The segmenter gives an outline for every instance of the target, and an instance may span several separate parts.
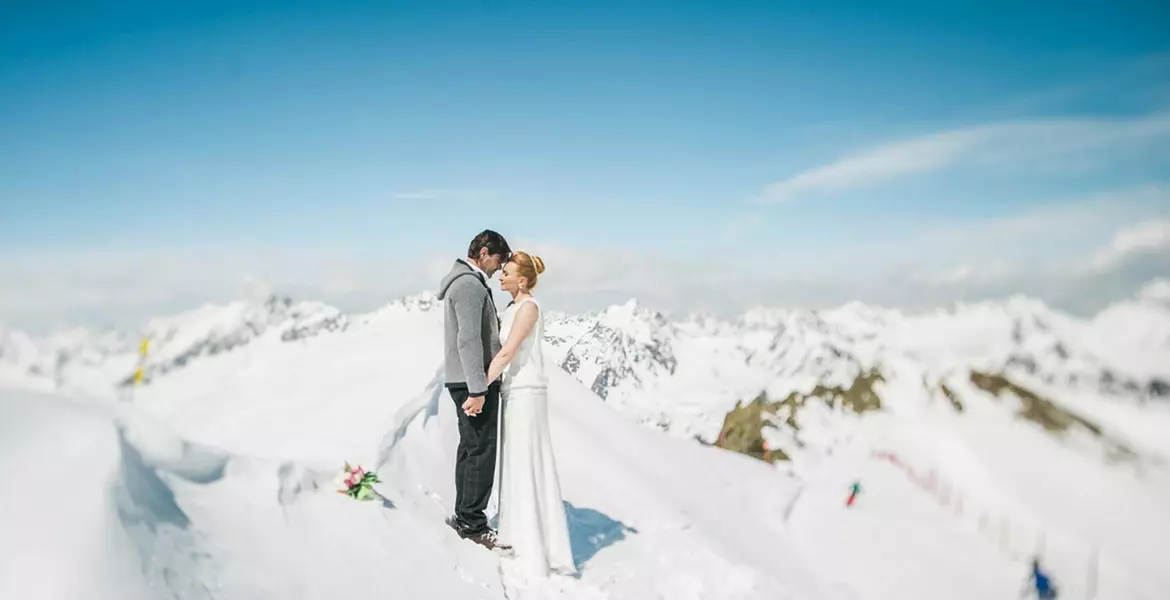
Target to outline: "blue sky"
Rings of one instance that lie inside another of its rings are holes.
[[[0,12],[0,275],[10,282],[0,301],[0,321],[136,318],[239,295],[259,285],[363,309],[426,287],[475,232],[489,226],[551,258],[548,291],[574,310],[635,296],[674,310],[747,304],[829,304],[852,299],[907,306],[1022,291],[1082,310],[1128,292],[1145,278],[1166,273],[1170,206],[1170,35],[1170,10],[1160,3],[1068,3],[1059,8],[988,2],[961,6],[827,2],[813,9],[776,2],[565,4],[456,2],[202,3],[4,6]],[[729,300],[728,287],[743,289],[743,299]]]

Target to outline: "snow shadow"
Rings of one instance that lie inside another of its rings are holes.
[[[130,441],[125,428],[119,426],[117,434],[121,460],[120,483],[124,493],[118,504],[119,515],[125,525],[142,525],[152,532],[161,524],[168,524],[184,530],[189,526],[189,519],[176,502],[172,488],[157,474],[160,469],[197,484],[209,484],[223,479],[228,457],[183,441],[178,441],[180,452],[179,459],[162,461],[149,459],[139,447]]]
[[[165,593],[165,597],[186,598],[209,598],[217,596],[207,582],[216,580],[214,560],[203,538],[177,500],[175,491],[167,480],[173,477],[193,483],[205,485],[220,481],[224,476],[230,456],[166,435],[137,435],[119,426],[118,441],[121,458],[118,479],[114,488],[117,515],[130,541],[136,546],[140,569],[148,587]]]
[[[569,502],[564,502],[570,533],[570,541],[573,557],[578,570],[582,570],[584,564],[594,557],[600,550],[626,539],[627,534],[638,534],[637,530],[609,517],[601,512],[592,509],[576,507]]]
[[[187,516],[176,502],[172,490],[146,462],[138,449],[127,441],[123,431],[119,431],[118,438],[122,461],[121,468],[121,482],[126,494],[125,500],[118,503],[119,515],[125,525],[139,524],[154,532],[159,524],[169,524],[181,529],[186,529],[190,522]]]

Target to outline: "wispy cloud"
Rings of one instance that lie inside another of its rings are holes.
[[[350,310],[378,306],[397,296],[433,288],[443,273],[437,264],[400,256],[378,256],[339,252],[324,248],[212,247],[208,248],[159,248],[147,253],[99,248],[82,250],[11,254],[0,253],[0,281],[10,282],[0,294],[0,322],[34,329],[66,323],[132,327],[151,317],[176,313],[207,303],[251,298],[271,292],[322,301]]]
[[[1090,195],[993,219],[925,223],[922,233],[851,249],[843,264],[830,268],[819,246],[790,257],[766,253],[679,253],[676,249],[572,244],[546,239],[510,239],[513,247],[541,255],[548,266],[537,291],[557,310],[591,310],[635,297],[650,307],[679,312],[702,310],[730,315],[751,305],[827,307],[853,300],[914,309],[1027,292],[1066,309],[1091,310],[1130,292],[1143,282],[1170,270],[1170,185],[1155,185]],[[347,311],[371,310],[400,295],[433,290],[452,262],[451,253],[384,256],[307,247],[285,248],[224,247],[203,249],[162,248],[154,252],[99,250],[0,254],[0,317],[0,323],[37,327],[62,322],[132,326],[152,316],[171,314],[211,301],[222,302],[272,291],[327,302]],[[732,226],[759,227],[755,218],[748,213],[732,221]]]
[[[963,150],[972,146],[988,133],[978,130],[948,132],[890,143],[795,175],[768,185],[761,192],[759,200],[764,203],[775,203],[790,200],[804,193],[855,188],[897,177],[934,170],[950,164]]]
[[[1106,162],[1110,160],[1112,152],[1152,142],[1170,140],[1170,114],[1158,114],[1133,119],[1086,119],[1042,120],[996,123],[945,131],[908,139],[893,141],[796,174],[765,186],[754,199],[759,203],[772,204],[794,200],[813,195],[867,187],[901,178],[965,166],[994,168],[1025,165],[1071,157]]]
[[[420,189],[396,192],[392,194],[392,199],[404,201],[446,201],[467,202],[486,201],[499,196],[495,191],[482,189]]]
[[[1170,273],[1170,185],[1160,184],[1100,193],[1036,208],[999,218],[931,225],[928,232],[900,241],[903,252],[896,261],[887,257],[887,269],[855,285],[857,294],[903,307],[922,307],[959,300],[977,300],[1021,293],[1036,296],[1059,308],[1089,313],[1130,293],[1146,281]]]
[[[1136,224],[1118,232],[1106,247],[1097,252],[1092,261],[1093,269],[1104,270],[1114,268],[1127,260],[1138,256],[1162,253],[1170,253],[1170,219],[1158,219]]]

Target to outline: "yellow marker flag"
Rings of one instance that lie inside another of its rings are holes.
[[[142,369],[140,368],[135,371],[133,382],[136,384],[142,382],[144,374]]]
[[[140,345],[140,354],[144,356],[147,354],[149,343],[149,338],[143,338],[143,339]]]

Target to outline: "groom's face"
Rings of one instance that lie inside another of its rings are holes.
[[[481,267],[490,279],[501,267],[508,260],[507,256],[499,254],[488,254],[487,249],[482,249],[479,261],[480,269]]]

